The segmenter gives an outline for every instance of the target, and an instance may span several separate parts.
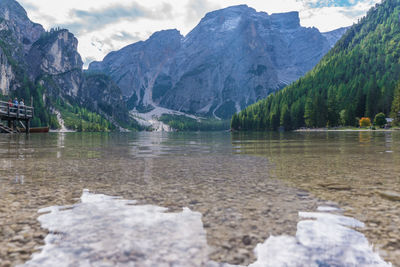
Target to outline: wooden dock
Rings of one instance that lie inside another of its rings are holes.
[[[30,129],[30,121],[34,115],[34,108],[29,106],[24,106],[18,105],[17,107],[7,102],[0,101],[0,133],[20,133],[19,125],[23,127],[23,132],[29,133]],[[7,122],[7,125],[1,122]]]

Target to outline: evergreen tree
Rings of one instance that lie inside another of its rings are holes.
[[[231,123],[231,129],[238,130],[239,130],[239,118],[236,112],[233,116]]]
[[[384,113],[379,113],[375,116],[374,120],[374,124],[379,127],[383,127],[387,122],[386,117]]]
[[[281,112],[280,125],[284,127],[286,131],[291,129],[291,121],[290,112],[287,105],[284,105]]]
[[[395,92],[394,99],[392,104],[391,113],[391,117],[395,119],[395,123],[400,123],[400,82],[399,82],[396,87]]]
[[[400,75],[400,24],[398,16],[400,12],[400,0],[384,0],[369,11],[366,16],[350,28],[314,69],[298,80],[284,89],[249,107],[239,113],[238,128],[245,130],[253,130],[258,129],[275,130],[281,125],[285,125],[290,121],[289,129],[294,129],[302,127],[320,127],[342,125],[355,126],[359,124],[359,117],[374,117],[380,110],[387,114],[392,110],[392,116],[396,116],[400,109],[400,93],[397,85]]]
[[[368,81],[367,85],[367,89],[366,108],[365,115],[372,118],[376,115],[377,111],[377,102],[379,99],[379,94],[376,82],[374,78],[372,78]]]
[[[306,102],[305,109],[304,117],[305,121],[307,127],[311,127],[315,126],[316,122],[315,113],[313,102],[311,98],[308,98]]]

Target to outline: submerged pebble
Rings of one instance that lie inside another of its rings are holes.
[[[379,194],[379,195],[384,198],[392,201],[400,201],[400,193],[395,192],[391,191],[381,191],[377,193]]]

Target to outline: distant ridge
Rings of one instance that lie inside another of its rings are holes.
[[[148,40],[130,45],[105,57],[103,61],[90,63],[89,72],[104,73],[111,76],[121,89],[130,109],[144,112],[158,106],[187,113],[220,118],[229,118],[236,112],[280,89],[294,81],[313,68],[345,31],[341,30],[322,34],[315,28],[301,27],[298,12],[293,12],[270,15],[264,12],[259,12],[245,5],[239,5],[208,13],[187,36],[183,36],[176,30],[161,31],[152,35]]]

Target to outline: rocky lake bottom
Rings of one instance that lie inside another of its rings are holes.
[[[358,133],[298,133],[276,134],[182,133],[96,134],[67,133],[24,136],[0,136],[0,266],[52,266],[56,263],[65,265],[128,266],[151,266],[155,264],[169,266],[274,266],[316,264],[351,266],[355,264],[369,266],[400,266],[400,202],[398,196],[400,189],[400,133]]]

